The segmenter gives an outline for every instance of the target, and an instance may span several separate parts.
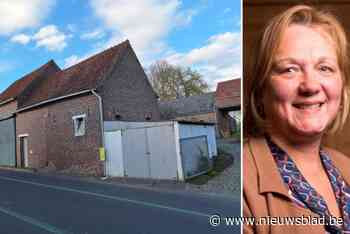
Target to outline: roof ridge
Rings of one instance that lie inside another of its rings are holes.
[[[117,54],[113,55],[112,60],[112,61],[108,70],[103,74],[102,75],[101,80],[97,82],[95,88],[98,88],[104,85],[102,84],[109,78],[109,74],[113,72],[114,67],[117,66],[118,62],[119,64],[125,56],[124,56],[126,52],[126,48],[129,47],[132,49],[130,44],[129,40],[125,40],[125,41],[121,43],[116,46],[112,47],[111,49],[115,47],[115,48],[119,45],[121,45],[120,50],[121,51]]]
[[[128,39],[116,45],[110,47],[102,51],[87,58],[69,67],[62,70],[62,72],[68,71],[75,68],[76,67],[80,65],[81,67],[81,65],[90,61],[93,59],[95,59],[100,56],[115,49],[123,46],[127,46],[130,43]]]
[[[73,93],[76,93],[85,90],[97,89],[103,85],[105,80],[109,79],[108,75],[115,70],[116,66],[124,60],[123,58],[129,49],[132,50],[129,40],[126,40],[114,46],[109,48],[65,69],[57,72],[41,82],[36,88],[35,92],[32,92],[24,101],[21,105],[22,108],[46,100],[55,98]]]
[[[225,83],[227,83],[240,80],[242,78],[238,77],[240,78],[236,78],[222,81],[218,82],[218,84]]]
[[[22,81],[26,78],[35,73],[40,71],[41,70],[45,68],[51,63],[53,62],[59,69],[59,67],[54,61],[54,60],[50,59],[52,60],[50,60],[46,63],[42,65],[36,69],[24,75],[15,81],[9,86],[1,93],[0,94],[1,97],[1,94],[5,93],[5,91]]]
[[[17,80],[13,83],[12,84],[12,85],[8,87],[10,87],[14,84],[18,82],[35,73],[45,69],[46,68],[51,64],[51,65],[55,65],[56,66],[61,70],[59,66],[57,65],[53,59],[50,59],[48,62],[42,65],[36,69],[26,74]]]
[[[165,101],[160,100],[159,103],[166,103],[181,102],[185,100],[183,99],[193,99],[199,97],[212,96],[214,97],[216,93],[216,91],[211,91],[213,92],[208,92],[201,94],[193,95],[185,97],[186,96],[178,98],[169,100],[163,100]]]
[[[26,74],[17,80],[15,81],[3,91],[0,95],[0,100],[4,100],[10,98],[17,98],[34,82],[39,78],[44,75],[46,71],[51,71],[53,67],[55,71],[56,70],[61,70],[57,64],[51,59],[46,63],[42,65],[33,71],[30,72]]]

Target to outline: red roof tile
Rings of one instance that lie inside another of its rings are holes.
[[[50,61],[34,71],[26,75],[20,79],[16,81],[10,86],[2,93],[0,95],[0,102],[5,101],[11,98],[15,99],[25,91],[28,87],[34,83],[34,81],[39,80],[39,78],[45,78],[59,71],[60,71],[60,69],[53,60],[50,60]]]
[[[217,89],[216,92],[216,106],[219,108],[228,108],[236,106],[240,106],[241,101],[240,97],[241,85],[241,79],[232,79],[234,80],[230,80],[218,83]]]
[[[132,49],[128,40],[124,42],[91,57],[79,63],[57,73],[42,82],[38,86],[23,103],[19,103],[19,107],[22,108],[28,106],[53,98],[75,93],[84,90],[95,89],[108,73],[114,64],[121,58],[125,48],[130,47]]]

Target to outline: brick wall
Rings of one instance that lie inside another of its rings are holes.
[[[176,120],[191,121],[201,121],[209,123],[215,123],[217,122],[216,118],[216,114],[215,112],[211,112],[213,113],[201,114],[187,116],[177,117]]]
[[[231,125],[230,122],[232,120],[229,115],[227,111],[224,111],[220,109],[218,109],[217,112],[218,127],[219,135],[224,138],[226,137],[230,137],[233,130],[234,130]]]
[[[41,168],[47,165],[47,141],[46,137],[47,129],[48,108],[41,108],[33,111],[25,112],[18,114],[16,120],[16,139],[17,161],[17,165],[21,165],[21,161],[20,159],[21,155],[20,148],[20,142],[19,135],[28,134],[28,167],[33,168]]]
[[[18,114],[17,123],[17,136],[20,134],[28,134],[29,158],[29,167],[37,168],[41,168],[48,165],[53,166],[58,170],[63,170],[66,172],[76,174],[90,174],[99,176],[103,174],[103,163],[99,161],[99,157],[98,150],[101,145],[101,132],[100,128],[98,103],[96,97],[92,95],[87,95],[73,98],[54,103],[44,107]],[[86,131],[84,136],[75,137],[72,116],[86,114]],[[19,141],[17,138],[17,143],[18,161],[20,156],[19,145]]]
[[[2,115],[3,116],[4,116],[12,113],[16,111],[17,109],[17,101],[12,101],[4,105],[1,105],[0,108],[0,119]]]
[[[147,115],[151,116],[151,120],[156,121],[160,120],[160,113],[158,107],[157,98],[145,74],[143,69],[136,56],[132,50],[128,50],[119,64],[115,64],[117,65],[110,78],[107,79],[99,91],[103,99],[104,117],[105,121],[113,121],[117,120],[126,121],[145,121]],[[121,116],[118,118],[115,116],[117,115]]]

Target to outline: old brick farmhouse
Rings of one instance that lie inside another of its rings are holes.
[[[6,152],[0,156],[0,164],[8,166],[39,168],[44,168],[48,167],[71,172],[96,175],[100,176],[104,174],[104,162],[99,159],[99,149],[104,146],[103,129],[103,121],[154,121],[161,120],[157,102],[157,96],[150,84],[128,40],[118,45],[85,60],[69,68],[62,70],[52,61],[20,79],[14,83],[0,95],[0,152]],[[9,132],[9,137],[3,137],[3,132]]]

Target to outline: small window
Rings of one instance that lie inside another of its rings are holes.
[[[152,119],[152,113],[146,113],[145,115],[145,119],[149,121],[150,120]]]
[[[113,113],[114,117],[116,120],[120,120],[122,117],[120,112],[118,112],[120,111],[115,108],[113,108]]]
[[[74,132],[75,136],[83,136],[85,135],[86,121],[86,115],[84,114],[85,115],[74,116],[72,117],[74,125]]]

